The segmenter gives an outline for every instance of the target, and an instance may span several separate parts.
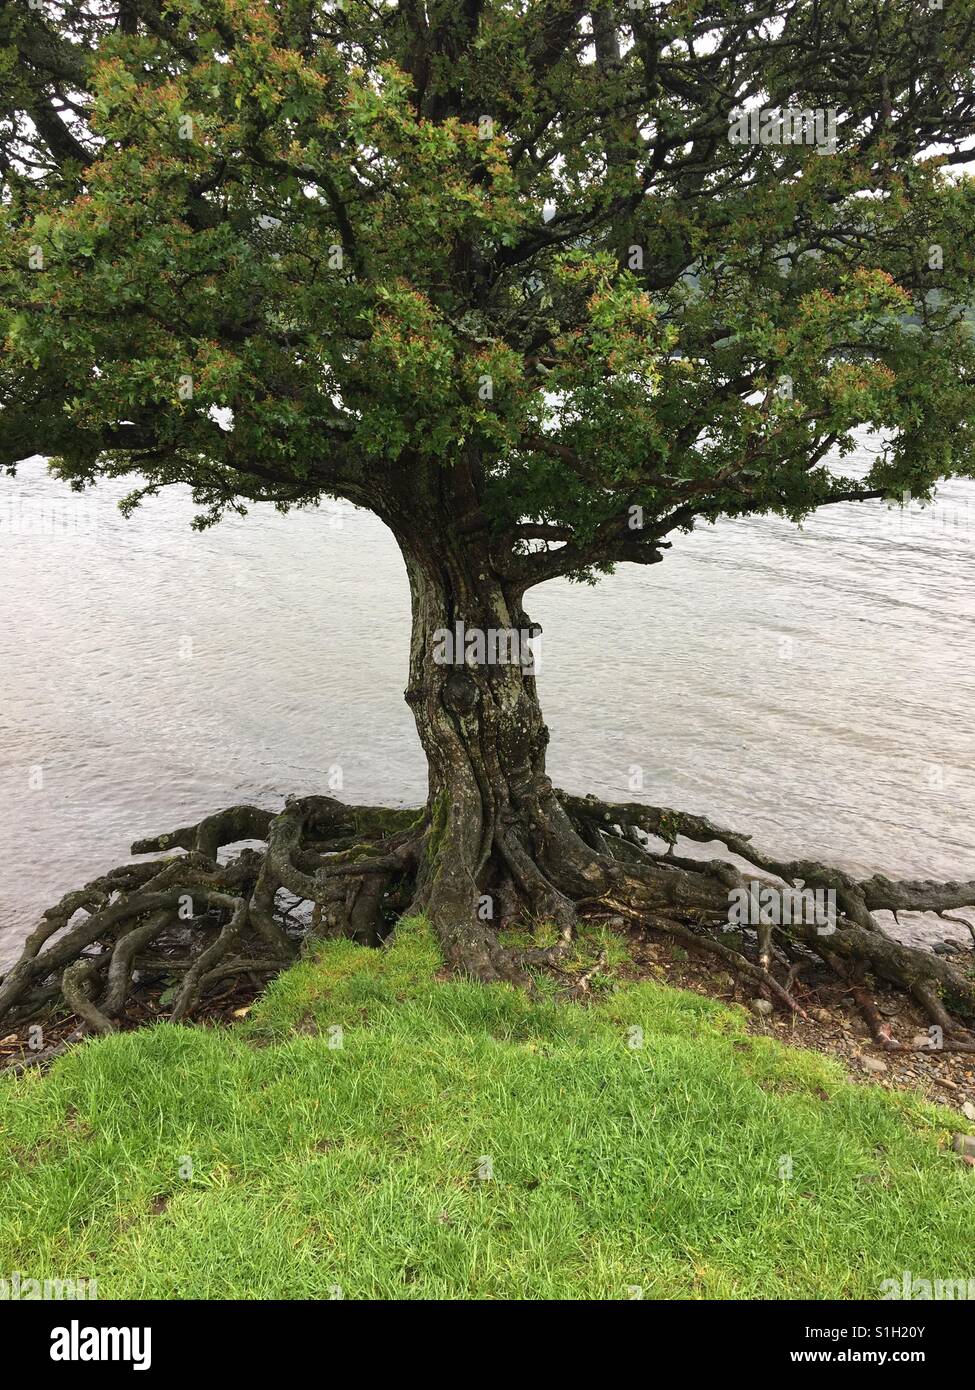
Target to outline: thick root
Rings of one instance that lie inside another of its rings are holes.
[[[849,988],[881,1046],[895,1046],[862,984],[867,971],[910,994],[944,1033],[943,1050],[975,1051],[975,1034],[951,1015],[949,1009],[975,1020],[975,969],[963,969],[926,950],[904,945],[887,935],[873,917],[874,912],[933,912],[958,926],[950,911],[975,905],[975,881],[940,883],[925,881],[895,881],[879,875],[863,881],[819,861],[779,861],[754,848],[748,836],[718,827],[702,817],[638,804],[609,804],[592,797],[562,796],[563,805],[581,834],[622,863],[625,875],[614,891],[617,909],[646,917],[651,910],[660,929],[692,940],[699,948],[728,958],[729,949],[707,935],[707,928],[727,930],[731,893],[744,891],[756,877],[785,891],[820,890],[831,895],[836,911],[825,921],[801,914],[780,914],[785,920],[763,920],[761,913],[754,922],[760,970],[769,989],[792,1009],[798,1008],[786,986],[774,981],[770,969],[773,942],[782,945],[787,956],[819,957]],[[748,876],[723,860],[702,861],[675,853],[679,836],[706,845],[717,842],[755,866],[758,873]],[[737,967],[756,978],[756,966],[741,952],[729,951]],[[646,841],[648,836],[664,841],[664,849],[656,853]]]
[[[579,915],[613,916],[657,931],[733,966],[781,1007],[805,1017],[793,988],[800,972],[815,960],[824,963],[857,1002],[879,1046],[897,1047],[870,998],[867,973],[909,992],[943,1035],[944,1050],[975,1051],[975,970],[893,940],[876,923],[874,912],[926,911],[946,914],[975,904],[975,884],[860,880],[816,861],[778,861],[756,850],[747,836],[718,828],[704,818],[638,804],[618,805],[558,793],[543,779],[526,801],[531,813],[473,819],[432,804],[428,810],[389,811],[316,796],[289,801],[279,813],[238,805],[179,830],[135,842],[132,853],[163,856],[120,867],[60,899],[29,936],[20,959],[0,982],[0,1030],[18,1027],[59,1005],[76,1017],[83,1032],[107,1033],[121,1026],[127,1004],[148,977],[175,977],[171,1017],[189,1020],[216,985],[238,976],[271,976],[296,958],[307,936],[346,937],[379,946],[404,912],[425,912],[434,925],[448,970],[492,982],[529,983],[533,972],[559,969],[572,949]],[[763,883],[826,890],[836,906],[828,925],[802,917],[749,922],[754,944],[728,945],[729,904],[750,880],[724,858],[700,859],[676,852],[679,837],[707,845],[717,842],[754,866]],[[555,944],[516,948],[503,946],[503,928],[527,923],[557,928]],[[573,978],[570,998],[586,993],[588,977]]]
[[[373,946],[391,927],[398,880],[410,874],[421,835],[422,813],[349,807],[328,797],[289,801],[278,815],[249,806],[232,807],[195,825],[135,842],[133,854],[184,853],[121,867],[68,895],[46,912],[26,942],[20,959],[0,981],[0,1027],[20,1026],[61,1004],[91,1033],[114,1032],[141,975],[178,977],[171,1017],[189,1019],[212,987],[236,975],[272,975],[295,959],[309,927],[294,921],[295,909],[310,903],[325,934],[346,934]],[[229,845],[264,839],[263,852],[246,846],[223,862],[217,856]],[[279,894],[291,900],[287,908],[279,903]]]

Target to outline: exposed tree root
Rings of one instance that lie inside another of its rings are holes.
[[[975,1051],[975,1035],[951,1015],[949,1006],[968,1019],[975,1018],[975,972],[971,965],[965,971],[929,951],[903,945],[884,933],[871,914],[884,910],[933,912],[958,924],[947,914],[954,909],[975,904],[975,882],[893,881],[879,874],[864,881],[817,861],[778,861],[751,845],[750,837],[720,828],[704,818],[640,804],[610,805],[593,798],[562,797],[573,822],[597,832],[611,853],[617,843],[637,882],[629,883],[629,901],[639,904],[646,868],[632,863],[633,832],[665,841],[665,850],[655,854],[648,846],[641,851],[651,859],[659,888],[659,874],[677,875],[671,894],[678,916],[689,909],[703,926],[727,921],[728,889],[743,888],[750,877],[722,861],[702,861],[677,855],[673,850],[679,835],[706,844],[717,841],[761,870],[769,880],[835,894],[836,919],[826,923],[797,916],[786,921],[755,923],[761,971],[774,938],[782,942],[790,953],[798,949],[819,958],[849,987],[875,1038],[884,1047],[898,1047],[883,1024],[862,981],[867,971],[910,994],[943,1032],[942,1048],[947,1051]],[[699,932],[691,932],[698,947],[722,955],[728,949]],[[795,1003],[784,986],[771,990],[791,1008]],[[724,885],[725,897],[716,904],[714,886]],[[745,957],[730,950],[739,970]],[[673,925],[657,924],[673,933]]]
[[[120,867],[60,899],[28,937],[21,958],[0,981],[0,1028],[19,1027],[58,1005],[69,1010],[88,1034],[115,1031],[131,996],[146,978],[173,977],[172,1018],[190,1019],[217,984],[239,975],[272,975],[296,958],[308,936],[349,938],[379,946],[405,911],[426,911],[436,928],[448,968],[487,980],[527,982],[533,971],[558,968],[572,951],[579,912],[614,914],[717,957],[751,979],[762,993],[797,1015],[806,1016],[792,989],[801,970],[818,958],[845,984],[881,1047],[899,1049],[869,996],[868,973],[910,993],[943,1035],[944,1050],[975,1052],[975,1036],[961,1019],[975,1020],[975,971],[891,939],[874,920],[875,911],[929,911],[942,915],[975,903],[975,883],[895,882],[878,875],[863,881],[816,861],[778,861],[756,850],[747,836],[719,829],[704,818],[638,804],[620,805],[558,793],[543,779],[474,824],[434,801],[426,812],[349,806],[325,796],[291,800],[278,814],[251,806],[235,806],[193,825],[134,843],[133,854],[163,856]],[[678,836],[704,844],[718,842],[756,867],[765,881],[829,891],[836,905],[835,919],[750,920],[740,950],[728,944],[730,895],[750,878],[723,859],[703,860],[676,853]],[[503,929],[527,921],[556,926],[556,943],[517,949],[503,945]],[[570,997],[586,993],[595,967],[571,978]]]
[[[121,867],[68,894],[46,912],[26,942],[21,957],[0,982],[0,1018],[5,1026],[21,1026],[61,1001],[93,1034],[114,1031],[139,974],[181,976],[172,1007],[173,1019],[191,1018],[202,997],[216,984],[234,975],[273,974],[297,957],[304,931],[294,926],[277,900],[280,892],[314,906],[323,935],[347,934],[376,945],[389,928],[382,916],[395,879],[409,870],[419,837],[405,828],[422,815],[369,808],[351,808],[324,796],[288,802],[279,815],[250,806],[233,807],[194,825],[135,843],[133,854],[153,854],[178,849],[185,853]],[[246,846],[221,863],[220,850],[252,838],[265,841],[263,852]]]

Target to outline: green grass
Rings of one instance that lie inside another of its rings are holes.
[[[653,983],[626,987],[585,1008],[498,987],[436,981],[437,956],[423,922],[411,922],[386,952],[330,943],[276,981],[242,1027],[231,1031],[167,1025],[87,1043],[60,1059],[49,1072],[0,1083],[0,1275],[98,1279],[100,1297],[223,1298],[326,1298],[338,1286],[345,1298],[628,1298],[635,1286],[647,1297],[876,1297],[884,1278],[972,1276],[973,1175],[944,1149],[953,1117],[912,1098],[849,1084],[829,1061],[748,1035],[743,1012]],[[493,1163],[493,1178],[478,1174],[485,1157]]]

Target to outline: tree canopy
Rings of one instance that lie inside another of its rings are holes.
[[[333,494],[380,510],[383,478],[465,474],[455,524],[490,527],[505,567],[522,583],[658,557],[663,536],[695,518],[774,511],[796,518],[839,498],[927,494],[937,477],[974,471],[972,390],[973,184],[954,167],[975,156],[975,3],[919,0],[588,0],[344,0],[39,0],[7,7],[0,21],[2,203],[0,207],[0,460],[46,453],[73,484],[131,472],[142,490],[180,481],[193,486],[204,522],[253,498],[286,505]],[[759,132],[758,142],[733,138],[733,118],[747,111],[828,112],[836,124],[830,148]],[[886,432],[870,476],[851,481],[824,462],[864,424]]]

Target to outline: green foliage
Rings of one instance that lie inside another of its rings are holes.
[[[627,987],[585,1009],[507,987],[435,981],[439,958],[423,921],[403,923],[391,948],[379,952],[335,941],[276,980],[243,1027],[230,1031],[162,1026],[82,1044],[48,1072],[0,1082],[0,1268],[32,1277],[95,1277],[101,1297],[329,1297],[338,1285],[346,1298],[628,1298],[635,1286],[647,1297],[877,1297],[881,1282],[902,1272],[964,1277],[970,1266],[971,1176],[943,1146],[952,1118],[914,1098],[849,1084],[831,1062],[747,1034],[744,1014],[695,995],[651,984]]]
[[[78,1],[0,19],[0,77],[12,115],[0,137],[6,160],[0,209],[0,461],[48,451],[73,483],[131,471],[148,488],[189,481],[208,521],[251,497],[292,505],[332,492],[383,510],[383,488],[409,476],[419,497],[436,476],[466,460],[480,508],[517,555],[516,524],[561,527],[565,555],[525,574],[592,576],[618,560],[647,559],[658,537],[699,517],[773,510],[798,520],[818,505],[849,496],[927,494],[939,476],[975,472],[972,417],[973,183],[945,162],[974,134],[970,0],[931,10],[920,0],[878,10],[864,0],[619,7],[548,0],[425,7],[348,1],[340,8],[304,0],[151,0],[117,28],[97,4]],[[838,111],[836,153],[796,144],[737,145],[727,138],[733,109],[758,105]],[[870,476],[851,483],[821,463],[865,424],[886,440]],[[69,77],[78,96],[73,124],[50,103]]]

